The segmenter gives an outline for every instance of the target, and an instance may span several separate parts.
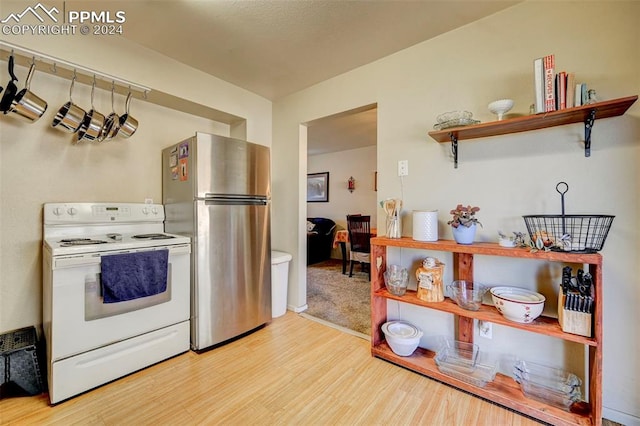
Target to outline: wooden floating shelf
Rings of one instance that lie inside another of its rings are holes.
[[[378,237],[371,238],[371,245],[377,245],[425,250],[443,251],[460,253],[506,257],[510,257],[569,263],[586,263],[600,265],[602,264],[602,256],[598,253],[580,253],[549,251],[542,251],[532,252],[527,248],[518,247],[514,248],[506,248],[494,243],[475,242],[469,245],[459,244],[452,240],[440,240],[433,242],[423,242],[414,240],[409,237],[396,238]]]
[[[375,292],[376,297],[377,296],[445,312],[460,316],[490,322],[496,324],[504,325],[526,331],[542,334],[585,345],[596,346],[597,342],[594,339],[575,334],[567,333],[562,330],[557,318],[541,316],[530,323],[518,323],[513,321],[509,321],[492,306],[488,305],[482,305],[479,311],[474,311],[466,310],[460,307],[451,299],[447,298],[442,302],[425,302],[418,298],[415,291],[407,290],[404,296],[397,296],[390,293],[385,289],[381,289]]]
[[[591,129],[595,120],[623,115],[639,97],[637,95],[627,97],[544,113],[466,126],[455,127],[443,130],[428,132],[429,136],[441,143],[452,142],[452,149],[454,156],[454,161],[457,168],[457,143],[461,140],[472,139],[509,134],[534,130],[582,122],[585,126],[585,156],[590,156]]]

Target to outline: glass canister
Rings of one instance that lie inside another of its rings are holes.
[[[398,215],[388,216],[386,220],[387,238],[401,238],[401,225],[399,216],[399,212]]]
[[[400,199],[389,198],[384,200],[380,202],[381,207],[383,208],[387,216],[386,221],[386,236],[389,238],[402,238],[401,225],[401,218],[402,200]]]
[[[444,301],[443,277],[444,269],[444,263],[440,262],[437,258],[432,257],[428,257],[424,259],[421,267],[416,270],[416,278],[418,282],[417,293],[417,298],[426,302],[440,302]]]

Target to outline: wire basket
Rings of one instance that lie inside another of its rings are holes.
[[[602,249],[612,223],[615,216],[607,215],[528,215],[523,217],[530,237],[534,243],[541,237],[544,246],[556,251],[564,251],[586,253],[598,252]]]

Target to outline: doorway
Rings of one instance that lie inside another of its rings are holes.
[[[335,231],[346,230],[346,215],[356,213],[371,216],[371,226],[375,228],[377,209],[377,103],[317,119],[307,123],[307,174],[327,174],[327,200],[316,201],[307,199],[307,218],[325,218],[335,222]],[[367,273],[355,267],[353,278],[342,274],[342,252],[339,246],[331,244],[330,251],[322,261],[307,265],[307,314],[336,327],[351,331],[368,338],[370,327],[369,279]]]

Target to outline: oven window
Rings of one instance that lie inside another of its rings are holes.
[[[172,266],[170,261],[168,265],[167,282],[167,288],[165,292],[151,296],[126,301],[117,303],[103,303],[103,298],[101,293],[100,276],[99,272],[85,275],[85,320],[90,321],[147,308],[156,305],[167,302],[171,300],[172,278]]]

